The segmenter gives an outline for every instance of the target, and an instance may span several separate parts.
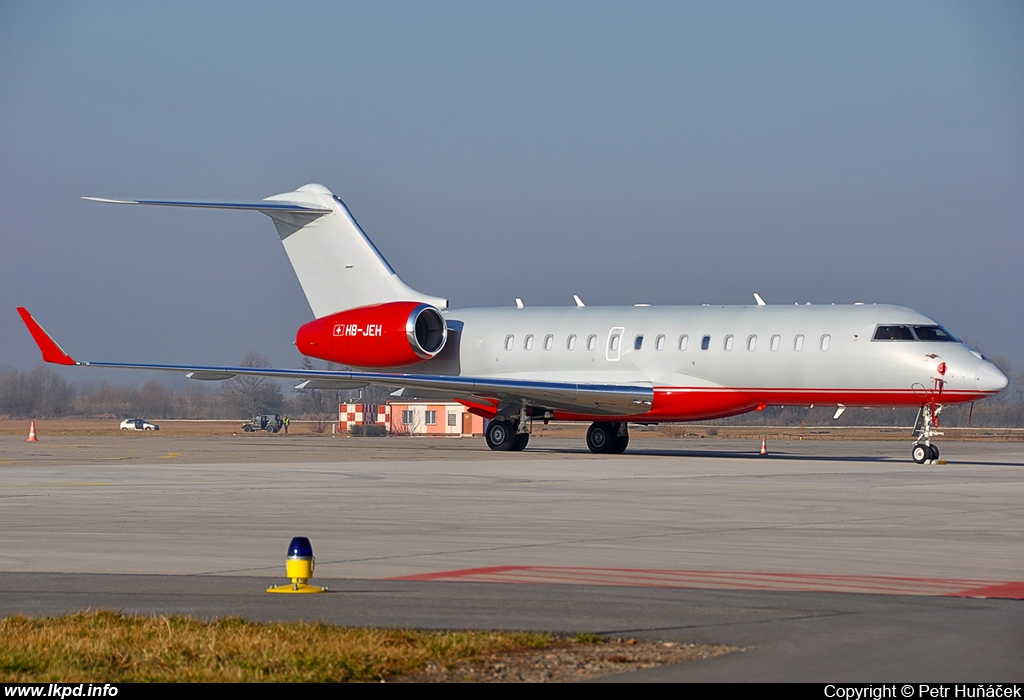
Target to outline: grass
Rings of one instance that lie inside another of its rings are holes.
[[[562,639],[545,634],[510,632],[430,632],[338,627],[326,624],[293,622],[257,623],[234,617],[207,622],[184,616],[132,616],[106,611],[91,611],[56,617],[32,618],[16,615],[0,620],[0,682],[266,682],[377,681],[416,671],[428,663],[449,665],[495,653],[535,650],[587,642]]]

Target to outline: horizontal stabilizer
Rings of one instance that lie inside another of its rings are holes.
[[[331,209],[297,203],[278,201],[238,202],[193,201],[185,200],[135,200],[117,199],[83,196],[82,199],[102,203],[198,208],[219,209],[252,210],[268,214],[275,213],[326,214],[331,213]]]
[[[313,313],[318,318],[348,309],[395,301],[418,301],[443,309],[447,308],[447,299],[424,294],[408,287],[398,276],[359,225],[342,200],[321,184],[310,183],[292,192],[275,195],[260,201],[250,202],[82,197],[89,201],[117,204],[256,211],[271,218]]]

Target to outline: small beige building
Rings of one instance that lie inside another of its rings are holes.
[[[483,435],[484,419],[469,412],[465,406],[456,402],[406,401],[376,405],[368,404],[340,404],[338,432],[348,432],[353,426],[384,425],[389,435],[466,436]]]

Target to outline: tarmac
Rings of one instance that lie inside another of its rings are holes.
[[[490,453],[481,440],[424,438],[348,439],[301,436],[187,437],[124,434],[105,436],[41,436],[39,444],[0,435],[0,613],[52,614],[96,608],[215,617],[238,614],[254,619],[316,619],[338,624],[437,628],[505,628],[728,644],[745,649],[728,656],[617,676],[629,681],[1024,682],[1024,452],[1020,443],[940,443],[945,464],[917,465],[909,460],[910,442],[769,441],[769,456],[758,456],[760,441],[635,439],[624,456],[591,455],[578,440],[534,437],[525,453]],[[315,583],[333,589],[322,596],[269,596],[263,590],[284,580],[284,556],[294,535],[309,536],[316,556]]]

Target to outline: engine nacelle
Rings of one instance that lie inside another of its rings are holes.
[[[419,363],[430,359],[443,349],[447,336],[446,322],[439,310],[432,306],[421,302],[391,302],[347,310],[317,319],[302,326],[297,332],[296,345],[302,354],[352,367],[367,368],[382,368],[399,367]]]

